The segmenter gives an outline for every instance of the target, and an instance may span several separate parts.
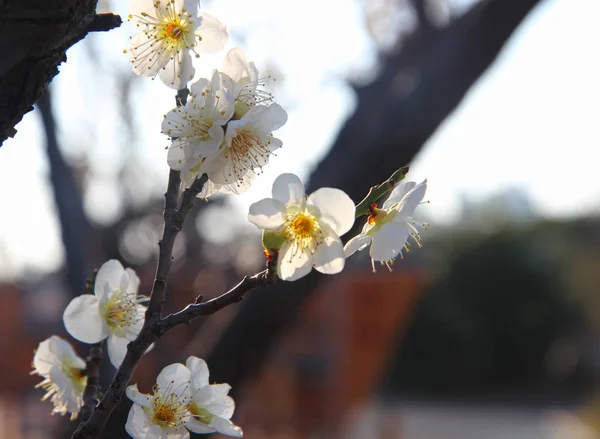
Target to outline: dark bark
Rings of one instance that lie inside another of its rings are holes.
[[[33,106],[54,76],[58,73],[58,65],[66,59],[66,51],[89,32],[109,30],[120,25],[122,19],[112,14],[95,14],[97,0],[0,0],[0,50],[2,54],[0,65],[0,145],[9,137],[13,137],[16,133],[15,125],[21,120],[24,114],[32,110]]]
[[[471,86],[489,67],[515,29],[540,0],[489,0],[481,3],[443,29],[430,29],[426,32],[418,31],[406,41],[401,52],[392,53],[383,58],[381,75],[371,84],[357,89],[358,103],[355,113],[343,126],[331,150],[310,177],[310,185],[313,189],[326,186],[337,187],[347,192],[355,202],[360,201],[368,189],[384,180],[396,169],[410,162],[444,119],[455,109]],[[271,345],[281,332],[292,323],[299,309],[315,288],[322,276],[314,273],[294,283],[283,282],[249,298],[233,322],[224,333],[208,359],[214,381],[231,383],[234,391],[261,366]]]

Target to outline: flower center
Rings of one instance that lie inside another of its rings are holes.
[[[286,241],[291,241],[294,248],[291,255],[295,255],[299,251],[307,251],[314,253],[318,245],[322,242],[323,236],[323,232],[317,218],[307,211],[292,214],[287,216],[284,228],[284,237]]]
[[[184,30],[180,25],[180,23],[173,23],[173,22],[166,25],[166,28],[164,28],[164,33],[166,37],[176,41],[180,40],[181,38],[184,34]]]
[[[209,411],[203,408],[199,407],[195,404],[193,403],[189,409],[191,414],[197,419],[201,422],[208,425],[212,420],[215,417]]]
[[[151,409],[152,411],[151,418],[154,423],[162,427],[179,428],[184,425],[189,403],[185,398],[179,398],[176,394],[171,393],[164,396],[155,389]]]
[[[105,321],[109,327],[114,330],[124,329],[136,323],[139,318],[137,311],[137,304],[127,296],[123,294],[119,291],[115,291],[105,305],[104,314]]]
[[[85,370],[74,366],[71,360],[67,355],[63,355],[61,359],[61,363],[60,368],[64,374],[72,383],[75,389],[79,393],[83,393],[84,389],[87,384],[87,377],[85,373]]]
[[[261,168],[266,163],[271,152],[269,148],[270,141],[265,142],[256,132],[245,129],[239,129],[235,137],[232,138],[230,147],[225,154],[225,158],[230,158],[233,176],[236,180],[240,180],[245,176],[248,171],[257,168]]]

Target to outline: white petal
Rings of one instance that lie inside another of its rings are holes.
[[[385,224],[375,233],[370,249],[370,255],[373,260],[378,261],[384,261],[395,258],[400,253],[404,246],[409,235],[409,229],[407,223],[399,223],[391,222],[386,224]]]
[[[305,197],[305,191],[303,183],[297,175],[286,173],[278,176],[273,184],[272,193],[273,199],[274,199],[286,205],[303,204]]]
[[[187,367],[180,363],[175,363],[165,367],[162,370],[157,378],[157,384],[159,391],[163,394],[168,394],[173,393],[176,395],[191,395],[190,384],[190,372]]]
[[[200,53],[214,53],[223,49],[227,43],[228,37],[226,26],[217,19],[217,18],[206,12],[202,11],[199,15],[202,19],[201,23],[195,33],[203,39],[198,43],[197,50]]]
[[[158,74],[163,83],[169,87],[177,90],[182,89],[187,87],[187,83],[193,78],[195,71],[190,53],[186,51],[177,53],[173,58],[168,61],[164,68],[160,70]]]
[[[112,259],[103,264],[98,271],[95,282],[94,293],[98,298],[102,302],[106,301],[112,291],[120,288],[122,277],[125,271],[123,267],[119,261]],[[109,288],[106,288],[107,284]]]
[[[196,390],[202,387],[209,385],[209,370],[207,365],[204,360],[194,356],[190,356],[186,361],[186,367],[190,370],[191,376],[191,383],[194,390]]]
[[[168,55],[165,51],[165,56],[161,58],[155,51],[149,51],[149,47],[153,42],[144,32],[140,32],[134,36],[129,46],[129,52],[132,57],[132,69],[135,74],[144,77],[154,77],[165,64],[168,60]]]
[[[243,433],[241,428],[235,425],[230,421],[228,419],[224,419],[219,417],[214,417],[211,422],[210,425],[216,429],[219,433],[235,437],[242,437]]]
[[[226,55],[221,70],[221,71],[229,76],[233,81],[237,82],[242,78],[251,76],[247,59],[243,50],[238,47],[233,47]]]
[[[177,171],[186,170],[192,168],[196,165],[191,163],[186,163],[186,151],[184,146],[188,143],[180,139],[176,139],[178,140],[173,141],[168,151],[167,158],[167,162],[170,168]]]
[[[130,341],[129,339],[115,336],[116,335],[109,335],[107,342],[108,355],[111,362],[115,368],[118,368],[121,364],[127,352],[127,346]]]
[[[186,422],[186,428],[190,430],[191,432],[201,434],[213,433],[217,431],[212,427],[192,417]]]
[[[312,267],[311,255],[305,252],[298,251],[289,242],[285,242],[282,246],[280,250],[277,265],[278,273],[278,277],[283,280],[290,281],[296,280],[306,275],[311,271]]]
[[[313,260],[314,268],[318,271],[325,274],[337,274],[343,270],[345,263],[345,258],[344,251],[340,238],[332,234],[325,238],[323,242],[317,247]]]
[[[280,227],[284,222],[284,212],[285,208],[284,204],[271,198],[266,198],[252,204],[249,209],[248,220],[260,229],[265,229],[274,230]]]
[[[357,251],[363,250],[365,248],[371,243],[372,237],[360,234],[348,241],[344,247],[344,252],[346,259]]]
[[[125,290],[130,296],[137,297],[139,290],[140,280],[135,271],[128,267],[125,271],[127,279],[127,282]]]
[[[261,115],[259,122],[260,129],[265,132],[269,132],[277,130],[287,122],[287,114],[285,110],[278,104],[274,103],[267,107],[262,106],[258,106],[252,107],[250,111],[257,109],[265,108]]]
[[[205,406],[208,411],[212,414],[220,417],[226,419],[230,419],[234,412],[235,408],[235,404],[233,398],[226,395],[219,398],[215,401]]]
[[[151,422],[141,405],[134,403],[131,407],[125,427],[127,433],[135,439],[164,439],[166,435],[163,437],[163,430],[157,425]]]
[[[417,185],[409,192],[406,195],[402,200],[398,208],[398,219],[402,219],[411,216],[416,208],[422,201],[425,195],[426,190],[427,186],[427,179]]]
[[[412,181],[405,182],[403,180],[400,184],[396,185],[390,194],[388,198],[384,203],[382,207],[384,209],[389,209],[395,204],[399,202],[403,199],[405,195],[415,187],[416,183]]]
[[[137,384],[133,384],[126,388],[126,394],[129,399],[135,403],[141,405],[142,407],[149,406],[151,398],[149,395],[143,394],[137,389]]]
[[[229,419],[233,414],[235,408],[235,404],[232,398],[227,395],[231,388],[228,384],[224,383],[222,384],[216,384],[205,386],[200,388],[194,393],[193,398],[194,404],[209,411],[213,415]]]
[[[63,357],[67,356],[75,367],[82,369],[85,368],[86,364],[75,352],[70,344],[63,339],[55,335],[41,342],[35,352],[33,362],[33,366],[38,374],[44,376],[48,376],[50,369],[52,365],[60,365],[63,361]]]
[[[308,204],[316,206],[320,213],[320,219],[330,226],[335,233],[340,236],[347,232],[351,228],[354,223],[355,217],[355,207],[354,203],[346,193],[338,189],[330,188],[321,188],[311,194],[308,198]]]
[[[91,294],[84,294],[73,299],[66,308],[63,314],[63,320],[65,327],[71,336],[85,343],[96,343],[107,337],[109,332],[107,324],[100,314],[99,303],[98,298]]]

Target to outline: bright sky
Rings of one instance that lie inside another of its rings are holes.
[[[596,22],[600,12],[598,0],[547,0],[526,20],[492,69],[478,82],[460,107],[436,133],[411,169],[411,179],[429,178],[428,222],[450,223],[460,214],[462,198],[478,200],[515,186],[526,189],[536,209],[542,216],[559,217],[596,213],[600,208],[600,179],[596,178],[600,125],[596,121],[600,104],[600,58],[596,56],[600,30]],[[241,219],[250,203],[269,195],[272,182],[280,172],[293,172],[306,177],[334,139],[338,127],[353,110],[355,103],[351,88],[346,85],[346,77],[368,76],[376,66],[376,48],[363,25],[362,4],[355,0],[304,1],[291,10],[280,0],[217,0],[203,5],[229,26],[231,46],[241,45],[262,70],[267,69],[279,78],[275,90],[277,101],[288,110],[289,121],[277,134],[284,142],[284,148],[273,158],[251,191],[233,200],[239,207]],[[121,50],[128,45],[129,24],[121,29],[89,38],[93,55],[80,44],[69,51],[67,61],[54,83],[55,109],[60,115],[60,131],[64,149],[71,159],[88,157],[93,175],[85,202],[88,213],[96,222],[109,222],[118,215],[124,201],[114,178],[124,164],[132,163],[144,177],[138,199],[163,192],[168,171],[165,159],[167,140],[159,131],[162,115],[172,107],[174,94],[159,81],[137,80],[133,81],[136,137],[128,139],[116,104],[119,94],[115,75],[133,75]],[[0,277],[12,277],[36,270],[49,271],[59,267],[63,259],[53,199],[47,180],[47,170],[39,118],[33,111],[18,125],[19,134],[0,147],[0,199],[6,210],[0,219]],[[204,76],[220,64],[220,56],[203,57],[197,73]]]

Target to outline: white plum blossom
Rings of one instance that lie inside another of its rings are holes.
[[[191,378],[192,402],[189,409],[191,416],[186,425],[189,430],[195,433],[210,433],[217,432],[227,435],[237,437],[242,437],[243,435],[241,428],[232,423],[230,419],[233,414],[235,407],[235,403],[228,393],[231,388],[228,384],[209,384],[209,371],[205,361],[191,355],[186,361],[186,365],[191,373]]]
[[[402,258],[402,249],[409,251],[410,243],[408,242],[410,237],[421,248],[421,237],[416,226],[427,228],[428,224],[419,222],[410,217],[424,198],[427,186],[427,179],[418,184],[414,182],[404,182],[395,187],[381,209],[371,206],[370,215],[360,234],[348,241],[344,249],[347,258],[357,251],[362,250],[370,245],[370,254],[372,261],[373,272],[375,269],[375,261],[379,261],[391,270],[391,266],[399,253]]]
[[[241,110],[247,110],[247,107],[262,103],[268,102],[273,100],[272,95],[261,88],[265,83],[263,79],[259,78],[259,71],[253,62],[248,62],[247,58],[243,50],[238,47],[233,47],[226,55],[221,70],[224,75],[232,81],[229,87],[232,91],[235,101],[243,104]]]
[[[153,394],[141,394],[135,384],[127,387],[126,394],[133,402],[125,427],[128,434],[135,439],[189,439],[189,433],[185,426],[190,418],[189,408],[191,404],[190,373],[189,369],[181,363],[175,363],[164,368],[158,376],[156,384],[153,388]]]
[[[292,281],[307,275],[313,267],[319,272],[327,274],[337,274],[344,268],[345,260],[343,247],[339,236],[347,232],[353,226],[355,215],[355,207],[353,201],[342,190],[331,188],[321,188],[306,197],[303,183],[295,174],[282,174],[274,182],[272,192],[273,198],[267,198],[250,205],[248,219],[259,228],[279,232],[284,240],[279,252],[277,263],[277,274],[280,279]]]
[[[234,103],[232,95],[225,89],[219,87],[219,76],[215,70],[212,81],[203,78],[191,85],[191,97],[185,106],[177,107],[166,114],[162,124],[162,132],[173,139],[168,155],[167,161],[171,169],[189,172],[196,175],[201,172],[203,163],[217,153],[224,139],[224,126],[233,115]]]
[[[219,150],[206,165],[206,172],[209,178],[215,185],[216,190],[221,190],[224,186],[230,193],[243,193],[249,186],[249,181],[268,163],[269,157],[282,145],[282,141],[272,136],[272,132],[285,124],[287,120],[287,114],[283,108],[276,103],[269,106],[260,105],[251,107],[240,120],[232,120],[228,122],[223,144]]]
[[[70,335],[85,343],[96,343],[108,338],[107,345],[110,362],[116,367],[120,366],[127,351],[127,344],[136,337],[141,329],[146,309],[141,303],[148,299],[144,296],[138,296],[139,279],[132,269],[124,269],[118,260],[109,260],[100,267],[95,280],[94,289],[94,294],[83,294],[73,299],[68,305],[63,314],[63,320],[66,328]]]
[[[197,57],[202,53],[214,53],[224,48],[228,39],[226,26],[213,16],[203,11],[199,11],[199,0],[131,0],[129,20],[136,22],[140,32],[133,38],[129,48],[134,73],[140,76],[151,77],[158,75],[167,86],[176,89],[185,88],[188,82],[193,78],[195,70],[193,66],[191,52]]]
[[[64,415],[70,412],[72,420],[76,419],[83,404],[83,393],[87,383],[87,377],[85,373],[86,365],[85,361],[76,354],[70,344],[58,336],[52,336],[40,343],[34,355],[33,362],[34,371],[30,372],[41,376],[45,379],[34,387],[43,389],[47,391],[42,400],[50,399],[54,406],[52,414]]]

